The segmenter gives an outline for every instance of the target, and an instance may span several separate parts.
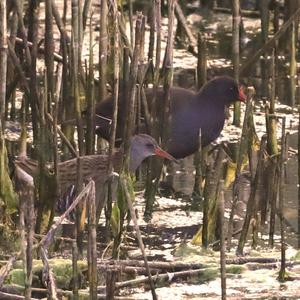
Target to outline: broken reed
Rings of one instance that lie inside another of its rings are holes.
[[[6,97],[7,71],[7,67],[8,55],[7,51],[8,47],[8,41],[6,33],[7,32],[6,5],[5,1],[0,2],[0,59],[1,63],[0,68],[0,196],[3,208],[2,215],[0,221],[3,225],[8,223],[6,219],[11,217],[6,215],[10,213],[17,210],[17,199],[15,195],[13,190],[13,186],[9,175],[7,150],[6,147],[4,133],[4,121],[6,102]]]
[[[95,102],[96,104],[95,97],[94,72],[94,68],[93,37],[93,33],[92,18],[93,14],[91,13],[89,20],[89,51],[88,70],[86,70],[87,75],[86,76],[87,80],[86,87],[86,91],[87,113],[87,128],[85,137],[86,141],[86,155],[95,154]]]
[[[157,114],[157,91],[159,87],[160,81],[160,71],[161,49],[161,0],[157,0],[159,1],[154,1],[152,11],[152,19],[150,31],[149,51],[148,56],[150,60],[150,65],[152,65],[153,54],[154,50],[155,32],[156,32],[155,58],[155,62],[153,65],[153,94],[149,107],[150,117],[149,132],[157,141],[159,137],[159,122],[156,122]],[[157,188],[157,178],[160,173],[158,162],[155,158],[151,158],[150,161],[146,180],[145,189],[145,193],[146,205],[144,214],[144,218],[147,220],[151,219],[152,215],[153,207],[155,199],[155,195]]]
[[[267,139],[267,143],[268,161],[265,169],[265,173],[269,176],[265,176],[266,180],[266,198],[269,201],[265,201],[262,196],[261,206],[260,204],[261,212],[261,223],[264,224],[266,220],[267,214],[268,206],[270,206],[269,221],[269,247],[273,247],[274,243],[275,224],[276,206],[277,193],[278,183],[278,151],[279,153],[277,142],[277,119],[275,113],[276,78],[276,66],[275,62],[276,60],[275,55],[278,51],[276,45],[272,52],[271,63],[271,67],[272,81],[271,90],[270,105],[266,104],[265,109],[266,123]]]
[[[240,178],[243,161],[248,150],[248,133],[249,129],[248,126],[249,116],[251,115],[252,105],[252,98],[254,94],[254,88],[249,88],[247,97],[245,114],[243,123],[241,139],[240,143],[236,162],[236,166],[235,179],[233,185],[233,195],[232,206],[230,214],[228,226],[227,247],[228,251],[231,247],[231,242],[233,231],[233,219],[235,212],[236,208],[236,204],[238,200],[238,188],[240,184]]]
[[[88,263],[88,272],[89,288],[89,292],[91,299],[96,299],[97,297],[98,274],[97,267],[97,259],[98,255],[97,250],[97,224],[96,211],[97,207],[96,202],[95,188],[95,184],[92,180],[92,186],[90,192],[88,196],[87,202],[88,232],[88,249],[87,253]]]
[[[33,271],[32,273],[33,253],[34,230],[35,226],[34,203],[34,188],[33,179],[24,172],[19,168],[16,168],[15,173],[17,179],[16,184],[16,192],[18,192],[20,204],[19,213],[20,211],[19,219],[20,231],[22,254],[21,258],[23,262],[24,266],[24,275],[25,273],[24,288],[25,286],[24,295],[26,297],[31,298]]]
[[[151,107],[152,117],[153,119],[151,123],[152,125],[157,124],[156,126],[152,126],[151,134],[158,140],[162,140],[162,145],[165,146],[167,141],[167,137],[169,132],[169,120],[168,116],[170,109],[170,89],[172,85],[173,77],[173,50],[174,36],[173,36],[175,1],[172,0],[168,2],[168,32],[167,43],[162,69],[162,73],[163,77],[161,79],[163,83],[163,110],[161,107],[161,103],[158,103],[156,96],[157,91],[160,81],[160,63],[159,59],[161,54],[157,50],[161,49],[160,40],[160,32],[157,38],[156,61],[155,65],[153,95]],[[146,219],[152,216],[153,208],[155,197],[158,187],[159,180],[162,170],[162,162],[156,159],[152,159],[150,167],[150,171],[147,176],[145,196],[146,200],[146,206],[144,215]],[[157,33],[160,31],[161,22],[160,1],[157,1],[155,8],[155,14],[154,14]],[[156,118],[160,122],[154,122]]]
[[[100,23],[99,46],[99,100],[97,101],[103,101],[107,93],[106,89],[107,77],[107,71],[108,65],[107,67],[108,51],[108,5],[107,0],[101,0],[100,17]]]
[[[131,194],[129,190],[131,183],[131,179],[129,179],[129,183],[126,178],[126,173],[124,178],[122,175],[120,179],[120,184],[125,196],[128,207],[134,226],[135,233],[139,244],[140,249],[142,253],[143,258],[147,274],[148,277],[153,300],[157,300],[157,295],[156,295],[154,282],[152,277],[147,258],[144,245],[143,243],[141,231],[140,231],[137,219],[136,212],[133,205],[132,192]]]
[[[72,269],[73,281],[73,285],[72,290],[74,298],[77,299],[79,298],[79,294],[78,292],[79,288],[78,275],[78,263],[77,265],[79,258],[78,249],[76,241],[73,241],[72,244]],[[88,263],[90,260],[88,255],[88,257]],[[90,273],[90,268],[88,270]]]
[[[260,5],[261,21],[261,34],[262,44],[264,44],[268,41],[269,31],[269,17],[270,19],[269,3],[266,1],[261,1]],[[269,86],[268,88],[269,82],[268,66],[267,57],[267,52],[265,52],[261,60],[260,59],[261,69],[261,93],[262,97],[264,100],[268,98],[269,94]]]
[[[277,131],[276,119],[274,113],[275,115],[275,106],[276,84],[276,76],[275,78],[276,73],[275,56],[274,58],[275,52],[273,48],[271,60],[271,65],[272,81],[271,90],[270,105],[266,104],[265,109],[266,122],[267,140],[267,150],[269,155],[272,156],[278,154],[277,137],[276,133]]]
[[[254,179],[251,179],[251,183],[250,184],[251,188],[249,197],[247,203],[246,214],[244,218],[244,221],[238,244],[237,251],[236,249],[237,255],[243,255],[243,252],[244,246],[247,240],[247,236],[249,229],[251,219],[256,219],[256,224],[258,224],[258,216],[257,218],[258,206],[255,198],[256,196],[256,192],[257,192],[261,177],[264,158],[264,154],[266,141],[266,136],[263,136],[261,140],[256,170],[255,174]]]
[[[234,78],[238,83],[239,81],[239,76],[240,68],[239,70],[240,60],[240,50],[239,52],[240,46],[240,26],[241,22],[240,9],[240,0],[233,0],[232,3],[232,56],[233,68]],[[238,101],[234,103],[234,115],[233,124],[237,126],[240,126],[241,119],[240,102],[238,102]]]
[[[283,209],[284,211],[284,188],[285,184],[284,179],[284,167],[286,159],[287,142],[286,135],[286,119],[284,116],[282,119],[282,124],[281,145],[281,149],[279,161],[279,173],[280,171],[279,177],[278,206],[279,211],[280,227],[280,234],[281,240],[280,238],[281,248],[281,255],[279,277],[278,277],[281,282],[285,281],[286,277],[287,277],[286,270],[286,259],[285,250],[286,246],[285,241],[285,227]]]
[[[206,178],[205,184],[203,192],[203,209],[202,242],[202,246],[206,248],[208,247],[208,245],[216,240],[220,238],[220,229],[218,204],[218,200],[220,195],[220,183],[222,179],[223,175],[225,153],[222,144],[218,147],[217,156],[215,162],[210,164],[207,169]]]
[[[221,284],[221,288],[222,300],[226,300],[226,257],[225,252],[226,254],[225,237],[225,233],[224,226],[225,228],[224,216],[225,208],[224,187],[224,180],[220,180],[219,186],[218,205],[218,215],[220,230],[220,262]]]
[[[110,220],[112,212],[113,195],[112,194],[113,177],[109,175],[113,173],[113,159],[115,144],[118,113],[119,84],[120,63],[119,58],[120,53],[119,48],[120,43],[119,36],[119,26],[118,11],[115,3],[113,3],[111,14],[111,22],[110,27],[112,35],[110,48],[112,49],[112,53],[111,57],[113,62],[113,84],[112,88],[113,90],[113,113],[111,123],[109,142],[109,147],[108,152],[109,160],[107,168],[107,173],[109,176],[107,183],[107,195],[105,215],[106,217],[106,241],[110,240],[111,236],[110,229]],[[105,25],[108,26],[108,24]]]
[[[71,87],[72,95],[74,103],[74,113],[76,121],[77,128],[78,142],[78,148],[79,156],[83,156],[85,152],[84,145],[84,139],[83,124],[81,112],[80,83],[81,55],[81,46],[83,34],[82,29],[83,27],[81,21],[82,21],[81,10],[82,12],[81,2],[78,0],[73,0],[71,8],[72,13],[71,20],[71,25],[72,29],[71,34],[71,49],[70,61],[72,66],[71,73]],[[83,248],[84,226],[86,210],[85,203],[80,203],[77,208],[75,221],[76,225],[76,230],[78,250],[80,255],[84,254],[83,253]],[[79,158],[77,158],[77,169],[76,192],[77,193],[82,189],[83,185],[81,162]]]
[[[196,80],[196,85],[199,90],[207,81],[207,47],[206,40],[203,34],[198,33],[198,41],[197,45],[198,53],[197,61]],[[194,158],[195,174],[195,178],[193,190],[194,205],[193,206],[197,203],[196,199],[201,200],[203,192],[202,189],[202,182],[203,176],[202,172],[203,162],[203,155],[201,137],[201,128],[199,131],[199,147],[197,152],[195,153]]]

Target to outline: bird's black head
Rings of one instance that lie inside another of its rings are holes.
[[[224,105],[228,105],[234,102],[239,101],[244,102],[246,101],[246,97],[242,89],[233,78],[225,76],[222,76],[214,78],[208,82],[200,89],[199,93],[212,101],[216,101]]]
[[[171,155],[160,148],[155,140],[150,136],[146,134],[137,134],[139,135],[135,135],[131,138],[131,142],[130,165],[130,171],[134,171],[141,163],[144,159],[150,156],[156,155],[170,160],[176,160]]]

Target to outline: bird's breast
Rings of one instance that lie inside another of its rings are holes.
[[[201,128],[201,142],[202,146],[208,145],[218,137],[223,128],[225,117],[224,110],[218,109],[211,110],[210,107],[202,106],[204,107],[198,107],[192,106],[173,113],[171,123],[171,132],[168,147],[168,152],[172,154],[176,158],[183,158],[196,152],[199,147],[199,134]]]

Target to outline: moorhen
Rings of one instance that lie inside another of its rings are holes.
[[[160,148],[155,140],[150,135],[145,134],[134,135],[131,139],[130,162],[129,168],[131,172],[134,172],[144,159],[150,156],[156,155],[173,161],[175,160],[172,156]],[[108,176],[107,169],[109,159],[108,155],[89,155],[80,157],[83,179],[85,182],[91,178],[96,182],[96,186],[106,181]],[[59,191],[62,196],[65,193],[71,185],[75,185],[77,178],[77,158],[58,163],[58,177]],[[18,157],[15,161],[15,165],[19,167],[33,177],[37,175],[38,171],[38,163],[35,161],[27,157]],[[121,148],[114,153],[113,160],[114,170],[118,172],[122,163],[123,153]],[[49,165],[47,168],[49,172],[53,172],[53,165]]]
[[[199,130],[201,127],[201,140],[202,146],[206,146],[216,139],[223,129],[225,118],[225,107],[236,101],[246,102],[246,97],[241,87],[240,88],[235,80],[229,77],[221,76],[208,81],[197,93],[181,88],[171,88],[171,93],[170,98],[171,104],[170,115],[171,113],[170,134],[167,143],[167,152],[177,159],[183,158],[196,152],[199,147]],[[110,121],[113,111],[113,100],[111,96],[97,104],[95,109],[96,115],[95,121],[96,127],[96,133],[105,139],[109,138]],[[117,137],[120,141],[121,135],[121,121],[122,106],[125,98],[120,95],[119,116],[117,132]],[[157,101],[162,101],[163,97],[163,89],[159,89],[157,93]],[[153,96],[153,90],[149,89],[145,91],[147,98]]]

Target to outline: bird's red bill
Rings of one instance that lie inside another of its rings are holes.
[[[247,97],[246,96],[244,92],[244,91],[243,87],[240,87],[239,90],[239,100],[242,102],[246,102]]]
[[[155,155],[159,156],[163,158],[165,158],[172,161],[176,161],[176,159],[171,155],[165,151],[160,148],[161,147],[156,147],[155,150]]]

